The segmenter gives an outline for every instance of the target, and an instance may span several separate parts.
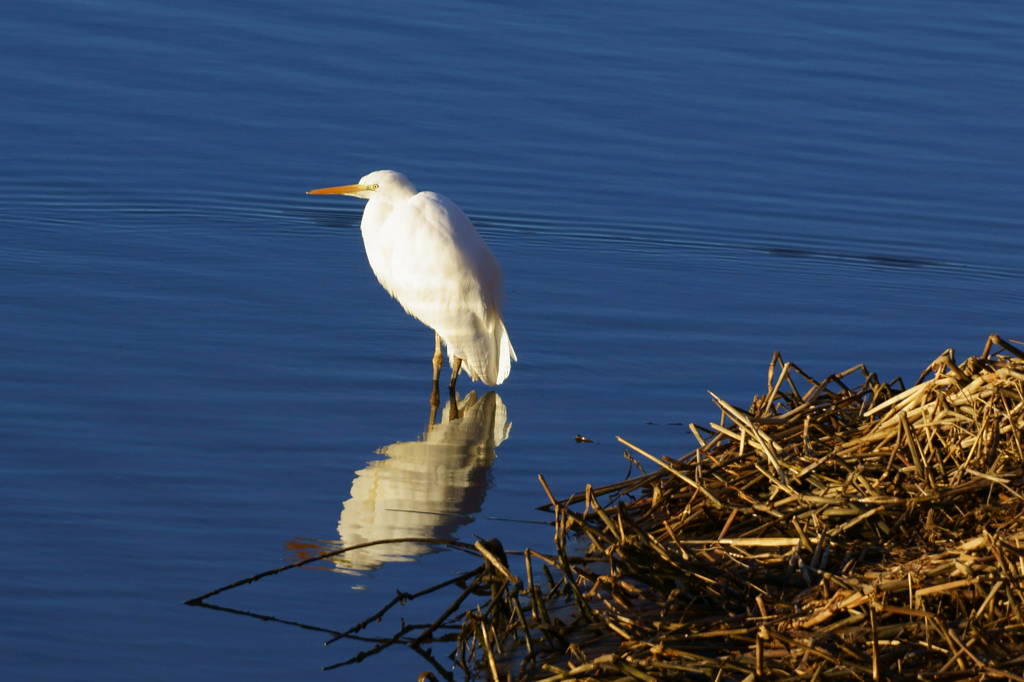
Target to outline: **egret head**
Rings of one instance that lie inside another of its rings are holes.
[[[415,193],[415,188],[404,174],[389,170],[378,170],[363,176],[357,184],[329,187],[311,190],[306,194],[344,194],[365,199],[394,197],[399,198],[405,198]]]

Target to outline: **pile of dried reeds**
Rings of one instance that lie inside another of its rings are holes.
[[[621,439],[629,457],[658,465],[653,473],[557,501],[545,485],[554,519],[554,551],[505,552],[497,540],[468,544],[424,538],[387,539],[334,550],[234,582],[186,603],[284,623],[366,643],[371,647],[329,669],[355,663],[397,645],[408,645],[433,667],[420,679],[456,679],[452,667],[440,662],[429,646],[454,641],[453,663],[467,677],[499,680],[828,679],[1024,679],[1024,352],[993,335],[980,355],[957,364],[951,350],[939,356],[909,390],[897,380],[885,383],[859,365],[819,382],[776,355],[769,366],[768,392],[744,411],[711,394],[722,418],[705,430],[690,425],[700,447],[676,460],[660,459]],[[482,557],[483,565],[416,593],[402,593],[364,620],[343,632],[216,605],[209,598],[269,576],[382,542],[423,542],[446,545]],[[391,637],[367,636],[366,628],[406,602],[454,587],[461,592],[432,623],[406,623]],[[523,574],[509,558],[523,555]]]
[[[882,382],[860,365],[817,382],[776,355],[769,368],[768,392],[743,411],[712,395],[722,418],[708,429],[691,428],[700,447],[677,460],[658,459],[623,440],[629,454],[656,462],[655,473],[550,503],[555,520],[554,552],[525,551],[525,580],[515,576],[493,552],[484,558],[488,569],[475,574],[491,591],[483,604],[458,616],[452,609],[444,615],[461,628],[454,660],[466,673],[500,679],[854,679],[919,678],[924,679],[1005,678],[1024,680],[1024,352],[992,336],[981,355],[956,364],[951,350],[940,356],[912,388]],[[590,543],[583,552],[571,548],[580,536]]]

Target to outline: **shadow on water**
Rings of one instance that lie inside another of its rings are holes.
[[[470,522],[482,506],[488,483],[488,474],[497,448],[508,438],[511,427],[505,405],[497,393],[492,391],[478,398],[474,391],[460,399],[455,393],[440,412],[440,421],[430,419],[426,430],[418,440],[392,443],[377,450],[385,458],[371,461],[356,473],[347,499],[343,504],[338,523],[339,541],[329,542],[301,539],[287,544],[300,560],[333,547],[353,546],[371,542],[416,537],[443,540],[454,539],[457,529]],[[354,550],[332,557],[335,569],[349,574],[372,570],[387,562],[412,561],[415,557],[438,550],[438,546],[411,542],[388,542]]]

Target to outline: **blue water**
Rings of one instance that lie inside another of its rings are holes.
[[[208,680],[235,679],[412,678],[427,665],[406,651],[326,675],[318,669],[356,653],[354,642],[322,647],[323,634],[181,605],[190,596],[302,556],[303,547],[364,535],[372,521],[463,542],[498,535],[510,546],[545,547],[551,531],[535,524],[542,472],[558,494],[619,479],[629,471],[615,434],[662,455],[691,448],[684,422],[715,419],[706,390],[743,405],[761,388],[772,350],[821,375],[864,361],[884,376],[913,377],[945,347],[974,353],[990,332],[1024,338],[1020,257],[1024,208],[1024,7],[973,3],[472,3],[455,1],[297,4],[281,1],[54,0],[10,4],[4,11],[0,153],[1,486],[0,671],[5,679]],[[505,268],[507,323],[521,361],[493,398],[465,381],[459,397],[480,407],[425,444],[432,335],[389,300],[368,271],[358,233],[360,201],[303,195],[308,188],[348,183],[377,168],[402,169],[422,188],[443,192],[467,210]],[[417,589],[470,567],[462,554],[406,548],[280,575],[220,596],[218,604],[342,630],[403,589]],[[412,604],[406,619],[432,620],[437,606]]]

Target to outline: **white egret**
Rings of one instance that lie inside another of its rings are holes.
[[[472,379],[491,385],[501,384],[509,375],[512,361],[517,359],[502,319],[502,276],[499,264],[469,219],[456,204],[442,195],[430,191],[418,192],[404,174],[388,170],[379,170],[366,175],[356,184],[310,190],[307,194],[344,194],[368,200],[361,219],[361,231],[365,250],[370,266],[383,288],[402,305],[405,311],[435,331],[435,350],[433,359],[435,392],[443,360],[441,344],[446,346],[452,371],[450,390],[454,388],[461,367]]]

